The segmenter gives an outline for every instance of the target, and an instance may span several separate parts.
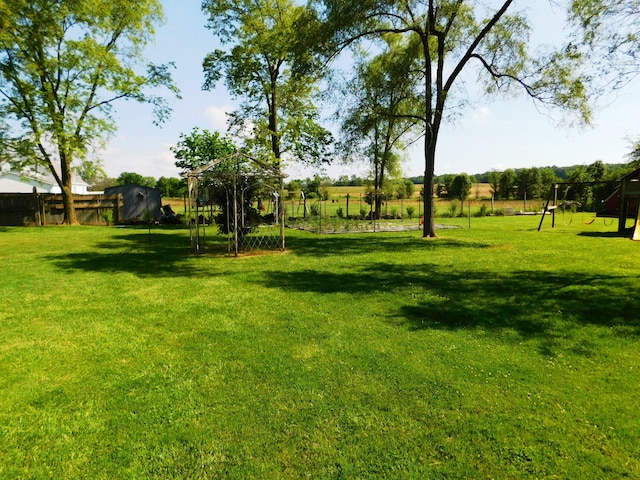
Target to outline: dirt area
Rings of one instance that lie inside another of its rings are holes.
[[[309,231],[313,233],[330,234],[364,233],[385,232],[416,231],[422,230],[422,226],[415,223],[401,222],[383,222],[375,224],[375,230],[373,224],[367,222],[359,224],[346,226],[346,225],[341,226],[331,225],[323,226],[322,230],[317,226],[308,225],[292,226],[292,228],[296,228],[302,230]],[[445,229],[460,228],[459,226],[440,224],[436,224],[435,229]]]

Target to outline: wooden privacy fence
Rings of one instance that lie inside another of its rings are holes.
[[[17,193],[13,194],[0,194],[0,226],[39,226],[57,224],[62,224],[64,220],[64,212],[62,194],[24,193]],[[74,195],[74,203],[79,223],[86,225],[107,225],[107,219],[115,223],[119,221],[120,210],[123,206],[122,195]]]

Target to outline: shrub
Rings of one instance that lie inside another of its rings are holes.
[[[114,213],[113,215],[113,210],[109,209],[103,210],[101,215],[107,224],[107,225],[111,225],[113,223]]]
[[[451,202],[449,206],[449,215],[451,218],[455,218],[457,216],[458,206],[456,202]]]
[[[410,206],[406,208],[407,212],[407,215],[409,219],[412,219],[415,212],[415,207],[411,206]]]
[[[321,204],[319,203],[315,203],[310,206],[310,215],[313,217],[317,217],[321,215]]]
[[[342,207],[338,207],[336,211],[336,215],[341,219],[343,219],[345,216],[344,211]]]
[[[488,216],[489,214],[489,209],[487,205],[483,203],[478,211],[475,215],[475,216],[480,217]]]

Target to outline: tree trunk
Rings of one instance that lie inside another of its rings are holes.
[[[60,158],[61,180],[60,185],[63,199],[64,215],[64,223],[68,225],[76,225],[79,223],[77,218],[72,190],[72,174],[70,156],[66,155],[61,148],[60,151]]]
[[[437,136],[437,127],[434,116],[438,112],[433,110],[433,96],[432,89],[433,85],[431,47],[429,41],[429,33],[433,27],[432,23],[434,14],[434,5],[432,1],[429,2],[429,13],[425,33],[421,37],[425,63],[425,123],[425,135],[424,146],[425,164],[424,187],[424,210],[423,237],[435,238],[434,207],[433,191],[434,181],[435,155]]]
[[[425,138],[425,165],[424,188],[424,214],[423,237],[435,238],[437,236],[435,232],[434,211],[433,184],[434,186],[434,164],[435,144],[430,149],[429,143]]]
[[[70,185],[62,185],[62,192],[64,212],[64,223],[68,225],[76,225],[79,223],[77,217],[74,202],[73,194]]]

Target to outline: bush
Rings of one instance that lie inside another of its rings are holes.
[[[113,222],[114,215],[112,209],[105,209],[107,210],[103,210],[101,215],[107,224],[107,225],[111,225]]]
[[[407,215],[409,219],[412,219],[415,212],[415,207],[411,206],[410,206],[406,208],[407,212]]]
[[[456,202],[451,202],[449,206],[449,215],[451,218],[455,218],[457,216],[458,206]]]
[[[488,216],[489,214],[489,209],[487,205],[483,203],[483,205],[482,203],[479,210],[475,215],[475,216],[480,217]]]
[[[338,207],[336,211],[337,218],[344,219],[345,216],[344,211],[342,207]]]
[[[322,211],[321,204],[319,203],[315,203],[310,206],[310,215],[313,217],[317,217],[321,215],[321,209]]]

